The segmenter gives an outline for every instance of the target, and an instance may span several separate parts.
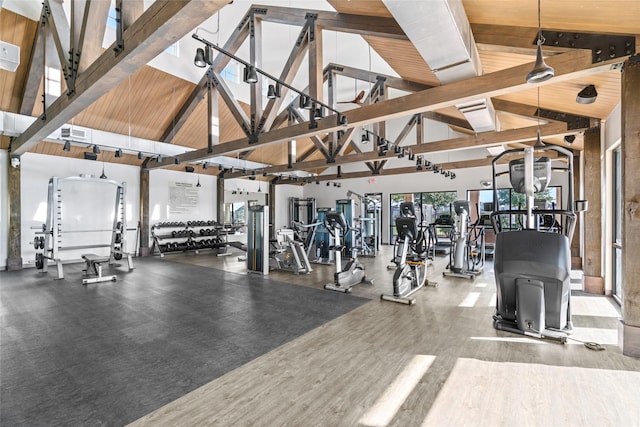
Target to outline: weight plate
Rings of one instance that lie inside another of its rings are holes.
[[[44,265],[44,257],[42,253],[37,253],[39,254],[36,254],[35,264],[37,269],[42,269]]]

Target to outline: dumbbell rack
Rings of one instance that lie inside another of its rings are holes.
[[[154,241],[152,251],[153,255],[159,255],[162,257],[167,253],[172,253],[192,251],[198,254],[200,250],[210,249],[217,250],[219,254],[226,252],[227,246],[227,239],[228,229],[212,220],[194,220],[196,221],[162,222],[152,225],[151,232]]]

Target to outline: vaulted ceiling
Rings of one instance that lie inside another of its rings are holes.
[[[249,137],[238,123],[238,106],[247,118],[256,110],[244,102],[229,106],[219,97],[219,144],[212,152],[274,165],[267,171],[275,173],[296,169],[318,172],[335,164],[358,163],[378,164],[388,158],[375,156],[350,143],[352,127],[400,118],[408,121],[417,114],[446,123],[463,135],[450,142],[415,144],[410,140],[403,144],[417,154],[463,147],[473,148],[493,145],[525,143],[533,141],[536,107],[588,118],[592,125],[608,117],[620,100],[620,71],[610,66],[624,61],[629,55],[593,64],[589,51],[544,45],[547,61],[556,68],[556,77],[541,85],[527,85],[523,80],[535,59],[534,41],[537,33],[537,2],[517,0],[462,0],[479,55],[484,75],[443,85],[396,22],[382,0],[327,0],[339,14],[318,16],[319,27],[360,34],[406,83],[425,90],[401,92],[396,99],[375,98],[376,104],[358,106],[343,112],[350,124],[341,127],[332,115],[319,120],[316,127],[310,128],[306,113],[302,113],[304,123],[289,124],[286,119],[257,135],[257,142],[250,144]],[[170,132],[172,144],[196,149],[182,161],[197,162],[211,155],[207,150],[208,112],[205,80],[197,85],[143,64],[137,64],[137,69],[123,67],[109,89],[71,116],[75,125],[159,141]],[[640,43],[640,2],[603,0],[542,0],[541,19],[543,30],[611,35],[632,35]],[[0,110],[14,112],[24,109],[25,99],[31,96],[33,108],[28,112],[36,117],[42,114],[42,105],[34,94],[42,91],[40,81],[29,79],[31,71],[41,58],[35,57],[38,23],[3,8],[0,12],[0,40],[21,46],[21,64],[15,73],[0,70]],[[501,129],[479,134],[470,132],[455,105],[475,98],[492,98]],[[579,133],[573,149],[581,148],[580,129],[568,129],[566,123],[545,119],[543,129],[551,142],[564,144],[562,135]],[[32,146],[29,151],[62,156],[82,157],[82,148],[64,152],[61,144],[41,142]],[[300,22],[297,11],[288,15],[278,8],[263,6],[269,11],[254,15],[257,19]],[[576,104],[576,93],[588,84],[594,84],[599,92],[594,104]],[[133,155],[117,158],[107,152],[101,160],[140,165],[142,161]],[[288,142],[293,139],[297,141],[297,161],[292,168],[287,167]],[[229,5],[222,1],[208,9],[211,15],[221,7],[246,7],[240,2]],[[177,167],[149,159],[147,167]],[[195,100],[188,115],[179,115],[191,98]],[[384,29],[366,28],[367,22],[385,25]],[[9,138],[2,136],[0,148],[9,148]],[[197,21],[186,9],[175,9],[190,19]],[[136,52],[124,52],[135,62]],[[317,71],[327,66],[320,61]],[[133,20],[129,28],[136,28]],[[145,43],[143,35],[138,42]]]

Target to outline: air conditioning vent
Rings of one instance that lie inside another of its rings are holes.
[[[87,138],[87,131],[83,129],[62,127],[61,130],[61,138],[69,138],[78,141],[85,141]]]

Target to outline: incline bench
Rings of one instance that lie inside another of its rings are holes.
[[[102,268],[101,263],[109,262],[109,256],[100,256],[93,254],[83,254],[82,257],[85,261],[86,265],[84,272],[86,276],[94,276],[96,277],[84,278],[82,281],[83,285],[91,283],[95,283],[109,281],[117,281],[117,275],[102,276]]]

